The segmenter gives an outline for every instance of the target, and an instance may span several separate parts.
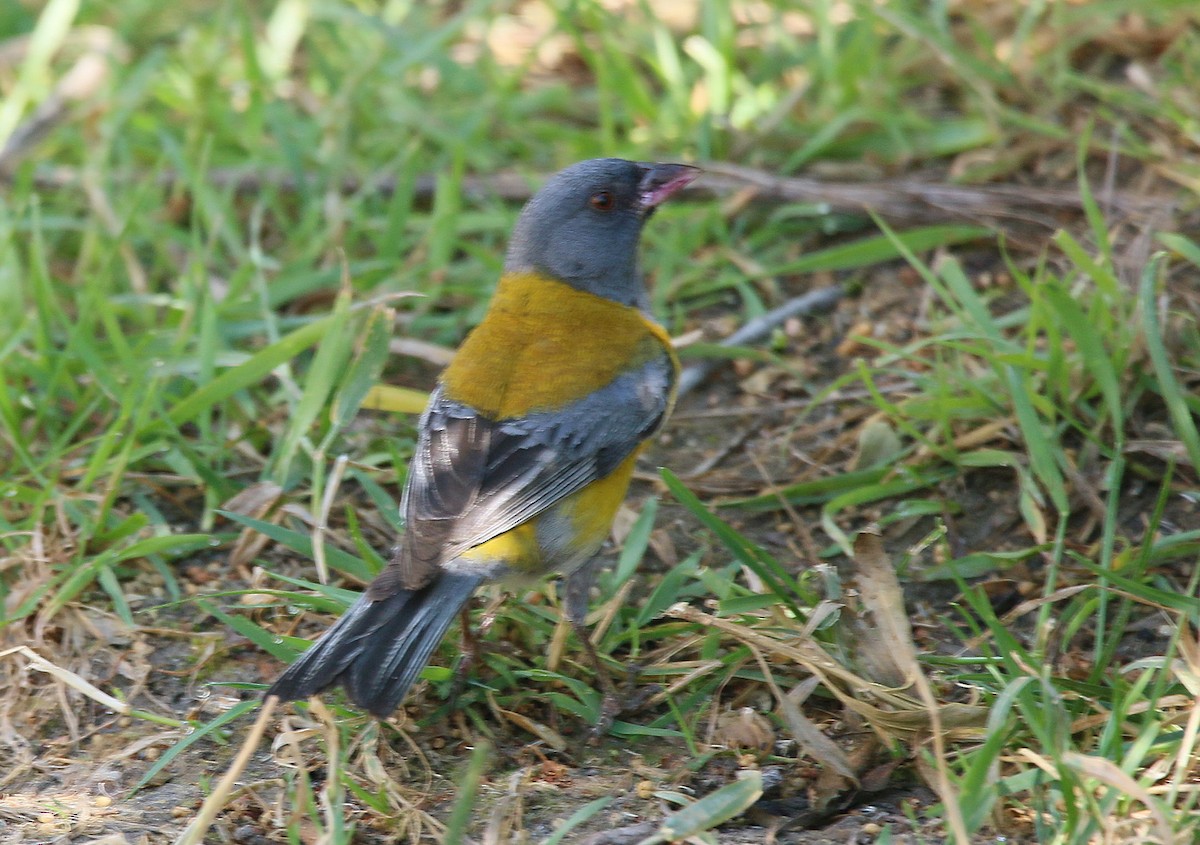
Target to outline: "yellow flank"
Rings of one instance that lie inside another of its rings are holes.
[[[526,573],[540,573],[551,560],[568,560],[576,556],[589,557],[599,549],[608,535],[617,510],[625,497],[641,446],[609,474],[563,500],[544,514],[463,553],[461,559],[485,562],[503,562],[513,570]],[[536,527],[541,518],[568,520],[570,525],[569,542],[566,548],[541,548]]]
[[[617,375],[646,363],[666,351],[673,356],[667,333],[636,309],[534,273],[512,273],[502,276],[488,312],[481,324],[467,338],[442,376],[447,398],[469,405],[490,419],[507,419],[541,411],[556,410],[610,383]]]
[[[641,446],[635,450],[607,476],[594,482],[564,501],[561,507],[572,521],[579,546],[591,545],[593,550],[598,549],[610,532],[615,515],[626,495]]]
[[[514,528],[464,552],[461,557],[468,560],[475,559],[482,561],[503,561],[518,569],[528,569],[540,566],[542,555],[537,542],[535,522],[529,521]]]

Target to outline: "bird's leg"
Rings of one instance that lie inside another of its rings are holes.
[[[595,673],[597,682],[603,694],[601,713],[598,721],[593,728],[593,738],[597,738],[608,732],[617,714],[636,708],[640,704],[633,695],[621,696],[592,642],[589,630],[586,623],[589,595],[599,563],[599,558],[594,558],[563,579],[563,604],[564,614],[582,644],[586,656]],[[633,674],[631,670],[629,680],[632,687]]]
[[[471,627],[469,602],[459,612],[461,630],[460,635],[460,645],[461,657],[455,665],[448,699],[453,707],[457,709],[459,698],[465,688],[469,673],[481,656],[481,644]]]
[[[449,700],[455,703],[463,691],[471,672],[487,652],[511,652],[507,644],[485,642],[483,637],[490,628],[495,619],[495,612],[503,597],[493,601],[485,608],[477,630],[472,628],[469,603],[459,611],[461,628],[460,649],[463,655],[455,667],[454,674]]]
[[[461,631],[461,641],[460,646],[467,663],[472,663],[478,658],[480,651],[480,641],[471,627],[470,610],[468,606],[464,606],[459,612]]]

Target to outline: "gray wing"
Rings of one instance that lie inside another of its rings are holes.
[[[407,589],[424,584],[442,563],[519,525],[614,470],[660,425],[667,411],[676,373],[666,355],[614,379],[610,384],[559,411],[534,413],[520,418],[492,421],[479,415],[469,407],[446,398],[441,387],[435,391],[420,424],[420,434],[411,467],[402,508],[407,520],[407,532],[401,552],[393,563],[400,570],[392,575]]]

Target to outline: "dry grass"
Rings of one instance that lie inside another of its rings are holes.
[[[390,544],[412,419],[356,409],[382,382],[419,396],[486,301],[513,212],[542,172],[597,153],[711,161],[709,180],[661,221],[646,252],[655,308],[695,362],[720,364],[678,410],[618,525],[619,556],[594,603],[595,643],[615,669],[635,664],[649,701],[598,753],[578,748],[598,700],[548,587],[479,608],[490,652],[455,703],[440,669],[391,723],[371,723],[333,704],[284,714],[229,796],[218,834],[327,842],[452,840],[472,789],[479,795],[471,835],[484,842],[581,839],[585,832],[711,826],[753,791],[737,771],[760,771],[767,794],[749,814],[782,842],[815,842],[880,828],[899,841],[1189,842],[1196,836],[1200,670],[1196,595],[1199,335],[1200,21],[1187,3],[868,3],[518,3],[500,12],[482,5],[393,8],[224,5],[199,17],[143,0],[116,9],[58,1],[0,11],[0,374],[0,646],[0,840],[162,842],[177,836],[232,755],[260,685],[344,603],[345,592],[303,585],[321,562],[339,586],[358,587]],[[847,294],[828,315],[791,317],[750,350],[716,344],[800,292],[837,285]],[[718,842],[754,841],[763,831],[724,829]],[[848,815],[865,797],[881,818]],[[495,751],[467,761],[484,737]]]

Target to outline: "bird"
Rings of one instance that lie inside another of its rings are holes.
[[[457,615],[481,585],[496,582],[519,587],[553,574],[563,579],[563,613],[582,643],[604,693],[599,731],[621,710],[615,689],[592,646],[585,623],[589,594],[616,511],[625,498],[638,455],[668,417],[674,401],[680,366],[666,331],[654,319],[637,258],[643,226],[660,205],[698,177],[700,170],[690,165],[603,158],[581,161],[553,175],[522,209],[511,236],[500,278],[483,319],[468,335],[438,380],[422,415],[401,503],[405,526],[391,559],[348,610],[280,675],[265,695],[282,701],[303,700],[339,684],[358,708],[385,719],[399,706]]]

